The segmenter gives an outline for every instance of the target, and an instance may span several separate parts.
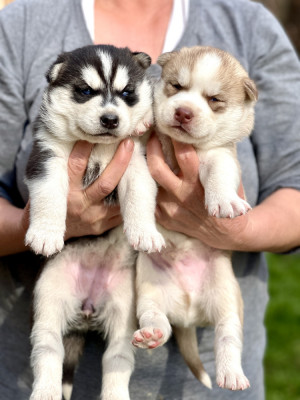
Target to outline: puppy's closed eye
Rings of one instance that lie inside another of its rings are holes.
[[[212,110],[213,111],[215,112],[224,110],[226,105],[225,101],[217,95],[213,96],[207,96],[207,99],[208,103]]]

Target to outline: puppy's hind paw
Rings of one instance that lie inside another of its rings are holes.
[[[52,389],[40,388],[41,389],[36,388],[32,393],[29,400],[62,400],[62,394],[61,390],[54,387],[50,388]]]
[[[142,348],[145,349],[153,349],[157,347],[161,346],[166,342],[166,338],[162,331],[158,328],[154,328],[150,327],[148,328],[144,328],[136,331],[133,336],[132,344],[136,347]]]

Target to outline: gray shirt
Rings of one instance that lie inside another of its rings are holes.
[[[300,68],[297,56],[279,24],[260,4],[246,0],[191,0],[188,24],[178,46],[211,45],[228,51],[238,58],[258,86],[259,98],[256,108],[256,124],[251,137],[238,144],[238,154],[242,168],[243,180],[248,200],[253,207],[282,186],[300,189]],[[46,84],[45,73],[59,53],[92,43],[81,9],[81,0],[17,0],[0,13],[0,194],[19,206],[26,202],[28,195],[23,181],[24,171],[31,145],[32,124],[37,115],[43,90]],[[262,363],[265,343],[265,333],[263,325],[264,312],[267,301],[267,268],[263,255],[254,253],[235,253],[233,259],[234,269],[242,289],[245,306],[244,349],[243,367],[253,387],[245,392],[233,393],[215,388],[210,392],[198,383],[184,364],[173,341],[157,351],[138,351],[136,368],[130,384],[132,399],[219,399],[237,399],[260,400],[264,398]],[[8,294],[0,297],[0,400],[26,400],[30,392],[31,376],[28,364],[29,348],[29,301],[32,281],[27,276],[33,274],[32,255],[22,256],[8,257],[2,260],[3,267],[0,271],[0,292]],[[102,347],[92,335],[78,372],[73,399],[87,398],[94,399],[100,384],[100,355]],[[206,368],[214,380],[213,332],[209,329],[199,330],[199,349]]]

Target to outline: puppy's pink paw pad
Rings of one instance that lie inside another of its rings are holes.
[[[156,328],[144,328],[139,330],[138,330],[134,333],[133,337],[132,344],[137,347],[147,349],[152,349],[160,346],[164,344],[165,342],[164,336],[162,331],[160,329]]]

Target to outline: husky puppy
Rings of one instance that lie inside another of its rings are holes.
[[[162,235],[156,230],[154,217],[156,185],[148,170],[145,158],[145,145],[138,136],[148,129],[152,116],[152,89],[144,73],[152,61],[146,53],[133,53],[127,48],[122,49],[102,45],[85,47],[59,56],[47,74],[49,84],[45,92],[34,136],[33,150],[28,165],[26,178],[30,194],[30,226],[26,236],[26,241],[36,253],[52,257],[48,259],[34,290],[34,322],[31,336],[32,346],[31,362],[34,374],[33,392],[30,400],[62,400],[62,393],[67,400],[71,397],[74,370],[82,351],[85,333],[89,330],[102,332],[107,339],[107,348],[103,356],[102,400],[129,400],[128,384],[134,363],[134,352],[130,340],[136,327],[135,300],[135,253],[132,247],[149,252],[160,249],[165,244]],[[76,140],[86,140],[94,144],[83,183],[85,188],[98,177],[108,164],[121,140],[136,133],[134,151],[131,161],[118,186],[117,191],[125,226],[118,227],[101,237],[78,239],[64,246],[64,239],[68,184],[67,162],[72,148]]]
[[[240,170],[236,155],[236,142],[249,134],[253,128],[254,116],[254,105],[257,99],[256,86],[236,59],[224,51],[208,47],[193,47],[161,55],[158,62],[162,68],[162,78],[155,89],[154,98],[154,113],[155,121],[167,162],[174,171],[178,169],[170,138],[193,145],[200,159],[199,177],[205,191],[205,202],[209,215],[219,217],[235,217],[246,213],[250,208],[249,204],[238,196],[237,192],[240,182]],[[143,348],[153,348],[164,344],[171,335],[171,325],[173,325],[181,353],[194,374],[205,385],[211,388],[211,382],[199,359],[195,326],[215,325],[216,378],[218,386],[234,390],[242,390],[249,387],[249,382],[244,374],[241,366],[243,311],[243,304],[240,289],[232,269],[230,252],[214,249],[193,238],[161,228],[167,246],[162,252],[149,255],[140,253],[137,262],[137,312],[140,328],[134,335],[133,345]]]
[[[26,243],[37,253],[49,256],[61,250],[64,244],[65,223],[67,206],[68,178],[67,165],[69,155],[76,141],[85,140],[95,144],[91,154],[84,183],[85,187],[98,177],[112,158],[120,141],[136,132],[137,136],[148,129],[152,119],[152,88],[145,76],[145,70],[151,63],[150,57],[144,53],[132,53],[127,49],[120,49],[102,45],[100,46],[89,46],[60,55],[47,74],[49,85],[45,92],[34,136],[33,150],[30,157],[26,174],[26,181],[30,195],[30,225],[26,235]],[[156,185],[148,171],[144,153],[144,144],[135,138],[135,147],[131,162],[118,186],[118,195],[124,222],[124,230],[131,245],[142,251],[159,251],[164,244],[161,234],[156,230],[154,216]]]

